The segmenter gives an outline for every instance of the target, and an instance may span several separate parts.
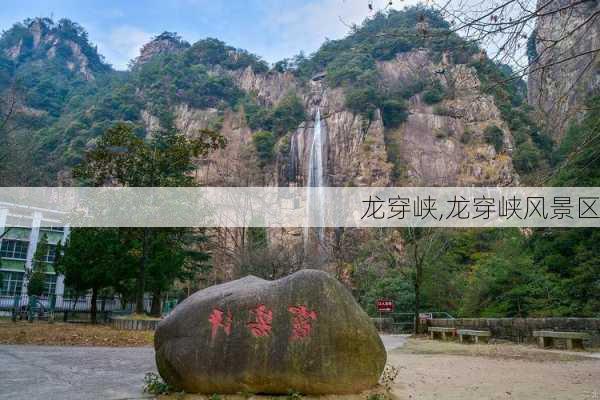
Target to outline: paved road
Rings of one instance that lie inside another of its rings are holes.
[[[155,370],[153,348],[97,348],[30,346],[0,346],[0,399],[62,400],[139,399],[145,397],[141,389],[144,373]]]
[[[144,373],[155,371],[154,352],[152,348],[101,348],[79,347],[20,346],[0,346],[0,399],[5,400],[25,399],[36,400],[112,400],[149,398],[141,390]],[[382,336],[385,347],[389,350],[402,346],[406,340],[406,336],[405,335]]]
[[[388,351],[401,347],[406,343],[407,339],[411,335],[381,335],[382,340],[385,347]]]

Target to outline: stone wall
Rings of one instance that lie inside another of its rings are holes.
[[[428,326],[451,327],[462,329],[491,330],[493,339],[501,339],[508,340],[519,343],[535,343],[532,332],[536,330],[546,330],[588,332],[591,336],[591,341],[584,344],[588,347],[600,347],[600,318],[487,318],[465,318],[463,319],[433,319],[428,321]]]
[[[145,330],[152,331],[156,330],[157,327],[160,320],[140,320],[120,318],[110,318],[110,325],[114,328],[120,330],[139,330],[143,331]]]

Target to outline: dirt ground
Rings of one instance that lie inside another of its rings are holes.
[[[542,400],[565,399],[600,400],[600,359],[587,358],[585,353],[578,353],[540,350],[534,347],[509,344],[489,345],[462,345],[457,343],[433,341],[422,339],[410,339],[404,348],[393,350],[388,355],[388,362],[401,370],[394,387],[394,393],[401,399],[421,400],[438,399],[450,400],[513,399]]]
[[[83,324],[74,324],[38,322],[30,323],[22,321],[15,323],[9,320],[1,320],[0,325],[0,344],[26,345],[77,346],[113,347],[126,347],[153,346],[153,332],[143,331],[120,331],[107,326]]]
[[[454,342],[433,341],[421,338],[410,338],[402,347],[388,352],[388,363],[399,368],[399,375],[393,387],[394,399],[405,400],[485,400],[508,399],[544,400],[563,399],[600,400],[600,353],[555,351],[541,350],[533,346],[525,346],[512,344],[464,345]],[[65,346],[130,347],[144,347],[152,353],[153,332],[121,331],[106,326],[37,322],[30,324],[26,322],[14,323],[0,319],[0,344],[23,344]],[[369,393],[352,397],[342,396],[344,400],[360,400],[370,398]],[[175,395],[168,399],[198,399],[202,397]],[[326,399],[336,399],[341,397],[329,397]],[[223,395],[220,399],[230,399]]]

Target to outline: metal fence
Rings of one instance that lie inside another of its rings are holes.
[[[412,333],[414,330],[415,314],[410,312],[393,312],[389,313],[380,313],[377,317],[373,318],[375,324],[378,329],[383,332],[395,334]],[[420,318],[423,327],[426,321],[433,318],[441,318],[454,319],[451,315],[446,312],[441,312],[436,311],[432,312],[426,312],[420,313]]]
[[[91,311],[91,295],[86,295],[75,298],[62,296],[44,296],[38,297],[38,304],[46,310],[52,310],[55,312],[77,312],[86,313]],[[132,310],[136,307],[131,303],[123,304],[119,296],[114,296],[110,297],[99,297],[96,301],[97,310],[100,312],[108,312],[126,310]],[[29,297],[26,295],[18,295],[14,296],[0,295],[0,311],[12,311],[16,308],[19,310],[27,308],[29,304]],[[152,297],[146,296],[144,303],[145,311],[150,312]]]

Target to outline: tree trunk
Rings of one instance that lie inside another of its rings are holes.
[[[419,316],[420,312],[420,291],[422,279],[422,266],[423,260],[418,256],[418,252],[415,250],[415,273],[414,290],[415,294],[414,313],[414,334],[420,334],[420,320]],[[416,244],[414,249],[417,249]]]
[[[96,288],[92,288],[91,307],[91,323],[96,325],[97,321],[97,299],[98,289]]]
[[[148,244],[150,232],[149,228],[143,228],[143,241],[142,256],[138,272],[138,275],[136,285],[136,314],[142,314],[145,312],[144,307],[145,280],[145,271],[147,263],[149,257],[149,253]]]
[[[160,317],[161,315],[161,291],[156,289],[153,293],[152,301],[150,314],[155,317]]]

